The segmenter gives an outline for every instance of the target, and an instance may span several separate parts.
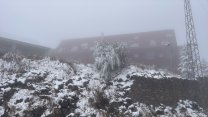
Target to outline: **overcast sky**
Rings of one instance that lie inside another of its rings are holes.
[[[12,38],[18,40],[50,47],[55,48],[61,40],[66,39],[74,38],[98,36],[102,33],[106,35],[129,33],[143,32],[150,31],[168,29],[174,29],[176,33],[178,44],[185,44],[184,7],[183,0],[0,0],[0,36]],[[208,59],[208,0],[191,0],[198,40],[199,40],[199,46],[202,58]]]

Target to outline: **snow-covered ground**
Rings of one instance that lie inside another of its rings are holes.
[[[116,75],[112,82],[107,83],[102,79],[100,79],[99,73],[94,69],[93,65],[74,64],[74,65],[47,58],[39,60],[34,60],[23,58],[19,59],[11,59],[13,60],[0,59],[0,116],[17,116],[24,117],[22,116],[37,117],[51,117],[66,116],[70,117],[77,116],[95,116],[99,117],[111,115],[118,116],[141,117],[149,117],[153,116],[164,117],[181,117],[185,116],[198,117],[207,117],[203,113],[203,109],[199,107],[197,109],[192,107],[197,104],[189,100],[179,101],[177,107],[169,107],[161,104],[161,106],[157,107],[146,105],[141,102],[133,103],[132,100],[125,95],[131,88],[134,81],[130,77],[134,75],[148,77],[157,79],[166,77],[167,78],[176,77],[178,76],[162,71],[158,71],[147,69],[143,69],[133,66],[125,67],[120,73]]]

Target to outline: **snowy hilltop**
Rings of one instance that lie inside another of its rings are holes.
[[[13,54],[6,54],[0,60],[0,116],[5,117],[80,117],[78,116],[84,117],[88,116],[97,117],[153,117],[151,116],[160,117],[206,117],[204,111],[197,103],[187,100],[179,100],[176,107],[170,107],[162,104],[159,106],[148,105],[141,102],[135,102],[127,95],[134,81],[130,76],[139,76],[158,79],[163,78],[169,78],[173,77],[172,74],[162,71],[158,71],[150,69],[141,68],[134,66],[126,66],[120,71],[110,75],[114,78],[106,80],[102,75],[104,75],[96,69],[95,65],[86,65],[73,63],[63,62],[49,58],[37,59],[30,59]]]

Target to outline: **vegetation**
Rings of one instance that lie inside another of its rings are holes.
[[[188,75],[193,73],[192,72],[192,71],[189,66],[189,62],[190,62],[188,58],[187,51],[185,46],[184,45],[180,52],[180,62],[179,67],[178,69],[182,77],[188,79],[193,80],[195,80]],[[204,77],[207,77],[208,75],[208,65],[207,61],[203,60],[201,60],[201,64],[202,70]],[[192,66],[195,67],[197,66]]]
[[[126,47],[124,43],[113,43],[101,42],[97,42],[94,53],[95,65],[96,69],[100,72],[101,77],[105,79],[107,81],[111,80],[114,73],[119,71],[123,68],[125,67],[127,61],[126,54]]]

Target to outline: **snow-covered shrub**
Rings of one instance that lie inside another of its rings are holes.
[[[104,109],[105,110],[109,103],[109,99],[107,97],[105,93],[102,89],[98,88],[99,89],[95,89],[93,92],[93,98],[90,98],[89,102],[90,101],[93,108],[98,109]]]
[[[177,116],[182,117],[206,117],[208,116],[203,113],[203,109],[195,102],[187,100],[180,100],[178,103],[177,107],[175,109],[177,113]]]
[[[0,58],[2,58],[4,54],[0,49]]]
[[[104,89],[102,89],[106,87],[105,85],[103,88],[96,86],[93,88],[91,88],[91,93],[90,93],[91,95],[89,99],[88,97],[88,102],[91,108],[94,108],[92,109],[96,110],[96,117],[110,117],[111,113],[112,114],[109,109],[110,109],[110,103],[111,99]]]
[[[121,70],[124,66],[125,67],[127,59],[126,58],[126,47],[124,43],[113,43],[101,42],[97,42],[96,47],[94,53],[95,65],[97,70],[100,71],[101,77],[108,81],[108,80],[112,79],[113,72]]]
[[[5,55],[4,53],[3,60],[4,60],[8,62],[15,61],[16,62],[20,62],[24,57],[18,54],[14,53],[6,53]]]
[[[1,63],[0,61],[0,68],[1,66],[0,71],[4,72],[5,71],[7,71],[9,73],[22,73],[29,69],[29,64],[27,60],[22,56],[18,54],[12,53],[6,53],[2,58],[1,62],[2,61]]]
[[[202,76],[197,76],[198,78],[196,79],[192,76],[194,76],[194,71],[191,69],[193,68],[197,69],[197,65],[190,66],[192,62],[188,55],[188,53],[187,46],[183,46],[180,52],[180,61],[178,69],[182,77],[188,79],[192,80],[196,80],[200,77]],[[208,75],[208,66],[206,61],[204,60],[202,60],[201,63],[200,70],[202,70],[203,76],[207,77]]]
[[[191,61],[189,61],[188,55],[187,52],[186,48],[187,50],[186,46],[183,46],[180,52],[180,61],[178,69],[182,77],[187,79],[191,79],[192,78],[188,76],[191,74],[192,74],[192,70],[190,69],[189,64]]]
[[[204,77],[208,77],[208,62],[206,60],[202,60],[201,62],[202,68],[202,70]]]
[[[72,69],[75,75],[76,73],[77,75],[77,69],[75,63],[71,61],[63,60],[58,60],[62,63],[65,63],[69,65]]]

